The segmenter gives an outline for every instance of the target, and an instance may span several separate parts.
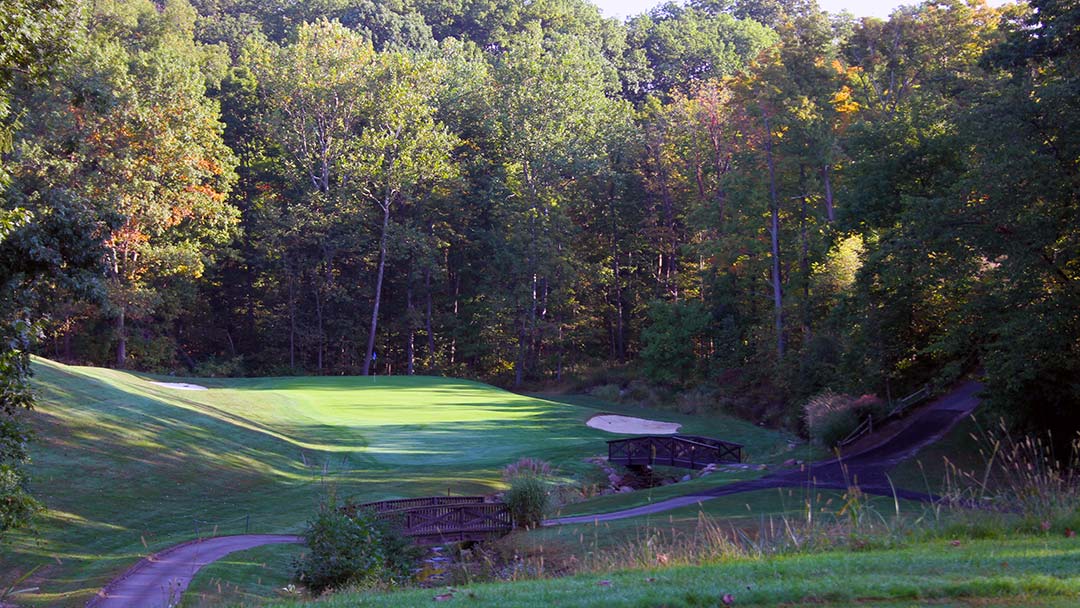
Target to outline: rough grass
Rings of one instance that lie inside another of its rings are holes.
[[[306,549],[301,545],[275,544],[234,553],[219,561],[204,567],[185,592],[179,605],[183,608],[198,608],[223,605],[259,605],[274,597],[287,597],[286,588],[290,583],[292,573],[291,562]]]
[[[959,423],[937,442],[923,449],[913,458],[899,464],[890,473],[890,477],[898,487],[934,494],[944,494],[949,488],[950,464],[966,471],[981,471],[985,466],[985,456],[981,453],[986,447],[979,439],[984,433],[984,426],[971,417]]]
[[[956,544],[944,540],[920,543],[892,550],[847,550],[810,554],[734,559],[712,564],[585,575],[559,579],[476,585],[434,590],[414,590],[385,594],[342,594],[317,602],[282,602],[279,607],[318,606],[322,608],[355,607],[409,608],[430,603],[436,594],[452,593],[454,603],[480,608],[606,607],[615,608],[724,606],[723,597],[729,593],[737,606],[921,606],[925,605],[1032,606],[1069,606],[1080,602],[1080,541],[1074,538],[1028,537],[994,541],[967,541]]]
[[[513,394],[479,383],[432,377],[209,379],[159,378],[103,369],[71,367],[37,359],[35,366],[39,407],[29,418],[38,437],[33,446],[33,490],[50,509],[38,525],[38,534],[15,534],[0,549],[0,587],[34,566],[42,566],[24,586],[39,589],[16,598],[20,604],[81,605],[106,582],[150,552],[208,533],[298,533],[328,490],[363,500],[430,495],[487,493],[502,488],[501,468],[523,456],[543,458],[568,477],[589,468],[582,458],[605,453],[611,435],[582,424],[598,409]],[[683,417],[684,431],[744,441],[750,452],[782,459],[787,443],[782,435],[730,418],[706,419]],[[152,385],[147,380],[183,381],[208,386],[209,391],[185,391]],[[666,420],[677,415],[636,410]]]

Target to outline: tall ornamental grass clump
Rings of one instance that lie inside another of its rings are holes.
[[[552,473],[552,466],[548,463],[538,459],[524,458],[504,468],[502,477],[511,484],[504,496],[515,525],[522,528],[533,528],[539,526],[550,507],[551,501],[547,479]]]
[[[871,416],[875,419],[883,418],[887,412],[887,405],[877,397],[873,395],[854,396],[826,391],[809,400],[804,406],[804,418],[810,438],[820,445],[831,448],[855,430],[866,418]]]

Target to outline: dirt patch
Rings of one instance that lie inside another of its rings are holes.
[[[185,383],[157,382],[152,382],[150,383],[159,386],[181,390],[192,390],[197,391],[208,390],[208,388],[200,385]]]
[[[592,417],[586,421],[586,425],[593,428],[613,433],[624,434],[675,434],[681,428],[681,424],[618,415],[600,414]]]

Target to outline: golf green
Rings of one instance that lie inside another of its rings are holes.
[[[18,603],[80,605],[110,579],[150,552],[206,534],[300,532],[319,502],[332,495],[363,500],[432,495],[490,493],[501,488],[500,469],[524,455],[549,461],[568,479],[591,468],[583,459],[606,452],[605,441],[616,436],[587,427],[583,422],[600,410],[511,393],[481,383],[437,377],[298,377],[243,379],[168,378],[104,369],[67,366],[37,358],[34,366],[38,408],[27,417],[34,430],[32,490],[48,507],[35,532],[10,535],[0,549],[0,590],[32,569],[38,568],[19,585]],[[776,458],[787,448],[783,436],[732,418],[697,418],[653,411],[657,419],[683,423],[683,431],[746,442],[748,453]],[[154,382],[186,382],[208,390],[183,390]]]

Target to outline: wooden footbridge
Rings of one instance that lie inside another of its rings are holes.
[[[437,496],[431,497],[380,501],[342,507],[343,511],[352,516],[359,510],[372,510],[378,519],[388,521],[405,535],[414,539],[418,544],[435,545],[452,542],[489,540],[509,533],[514,526],[507,504],[499,502],[485,502],[484,496]]]
[[[608,441],[608,454],[609,462],[630,467],[641,467],[657,465],[679,467],[699,470],[711,465],[726,463],[737,463],[742,461],[741,445],[707,437],[687,435],[653,435]]]

